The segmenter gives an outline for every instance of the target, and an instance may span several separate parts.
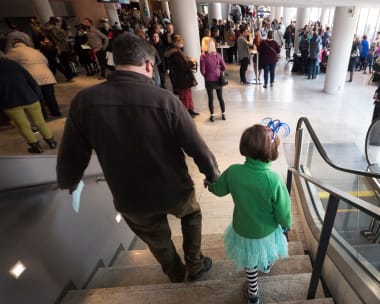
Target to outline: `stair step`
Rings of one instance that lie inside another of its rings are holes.
[[[202,236],[202,250],[213,248],[224,248],[223,234],[207,234]],[[297,244],[290,244],[293,243],[297,243],[297,238],[295,237],[296,233],[295,231],[289,231],[289,252],[291,245],[295,247],[299,250],[296,254],[303,254],[304,250],[301,241]],[[182,236],[174,235],[176,236],[172,236],[172,240],[176,248],[182,248]],[[141,240],[137,238],[136,242],[132,249],[147,249],[147,245]]]
[[[130,250],[121,252],[112,266],[142,266],[146,265],[157,264],[157,260],[155,258],[149,250]],[[222,260],[226,259],[226,256],[224,248],[221,247],[217,248],[208,248],[202,249],[202,253],[213,258],[213,260]],[[304,251],[301,242],[289,242],[288,247],[289,255],[303,255]],[[179,254],[183,257],[182,250],[179,250]],[[176,248],[181,248],[180,246]],[[224,245],[220,244],[222,246]]]
[[[88,289],[95,288],[103,288],[138,285],[159,284],[164,284],[170,282],[167,276],[163,273],[160,264],[153,264],[155,265],[139,266],[125,266],[102,268],[98,269],[94,277],[89,284]],[[309,257],[305,255],[295,255],[283,260],[277,261],[268,275],[262,274],[264,276],[272,276],[280,274],[301,273],[312,272],[312,267]],[[228,280],[245,277],[245,271],[237,271],[235,264],[227,260],[215,260],[210,271],[203,276],[201,280]]]
[[[246,278],[232,280],[214,280],[186,283],[137,286],[87,290],[74,291],[70,291],[63,300],[61,304],[100,304],[104,303],[113,304],[138,304],[142,303],[147,304],[191,304],[195,303],[200,304],[220,303],[227,304],[234,304],[247,303],[244,295],[246,288]],[[306,298],[309,283],[311,276],[310,274],[292,274],[288,275],[283,275],[259,277],[260,304],[275,303],[309,303],[301,300]],[[319,285],[317,292],[316,298],[323,298],[323,292]],[[330,301],[326,302],[309,302],[315,304],[319,304],[334,303]]]
[[[279,304],[277,303],[284,304],[334,304],[334,302],[332,298],[321,298],[319,299],[303,300],[289,301],[281,302],[277,302],[267,303],[270,304]],[[260,302],[261,304],[261,301]]]

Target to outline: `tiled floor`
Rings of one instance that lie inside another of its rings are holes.
[[[227,168],[230,164],[243,161],[238,148],[240,137],[243,130],[267,117],[278,118],[291,126],[291,135],[280,140],[285,143],[294,143],[294,131],[298,118],[302,116],[308,117],[321,141],[327,143],[354,143],[360,148],[364,150],[364,143],[365,135],[371,119],[373,109],[372,98],[377,84],[368,84],[369,76],[356,71],[353,83],[347,83],[343,95],[339,96],[329,95],[323,92],[324,74],[315,80],[309,80],[302,75],[291,73],[291,66],[282,61],[277,64],[275,86],[265,89],[260,85],[243,86],[239,84],[239,65],[233,64],[228,66],[228,75],[229,85],[223,89],[223,93],[226,105],[227,121],[221,120],[218,102],[214,96],[215,102],[216,122],[210,122],[207,101],[207,95],[205,90],[194,90],[193,94],[195,105],[195,109],[201,113],[198,117],[194,119],[199,131],[214,154],[222,171]],[[216,198],[203,188],[203,178],[190,158],[188,162],[194,180],[199,199],[207,219],[204,226],[204,233],[217,233],[223,231],[226,222],[230,221],[232,206],[230,197]],[[56,95],[65,114],[71,99],[78,90],[100,82],[95,78],[80,76],[72,83],[59,82],[56,87]],[[0,156],[11,155],[26,155],[26,144],[15,128],[10,130],[0,130]],[[285,178],[288,165],[282,146],[279,159],[273,163],[273,169],[281,173]],[[60,142],[65,119],[64,118],[48,122],[56,138]],[[250,64],[248,72],[248,79],[253,81],[254,73]],[[56,150],[46,150],[45,154],[55,154]]]

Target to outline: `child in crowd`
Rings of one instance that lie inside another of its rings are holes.
[[[259,303],[259,298],[257,278],[258,271],[269,273],[272,266],[278,258],[284,258],[288,256],[288,246],[287,241],[283,233],[283,229],[289,229],[291,225],[291,205],[289,195],[285,184],[280,175],[270,169],[272,161],[278,158],[279,139],[277,134],[280,126],[285,126],[289,132],[288,126],[278,120],[270,121],[267,126],[257,124],[245,130],[240,140],[240,153],[246,157],[245,164],[233,164],[213,183],[205,182],[205,186],[213,193],[218,196],[224,196],[231,193],[234,203],[233,221],[226,229],[224,239],[225,248],[228,258],[235,262],[239,270],[245,268],[248,281],[248,288],[247,293],[248,303]]]

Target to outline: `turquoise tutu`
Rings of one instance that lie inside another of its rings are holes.
[[[250,239],[241,236],[235,232],[231,224],[226,229],[224,235],[224,243],[227,257],[234,262],[239,270],[246,268],[253,268],[257,265],[258,270],[263,271],[267,267],[269,262],[273,264],[279,259],[288,257],[288,244],[280,226],[271,234],[261,239]]]

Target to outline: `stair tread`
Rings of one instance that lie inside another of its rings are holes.
[[[144,304],[173,304],[178,303],[181,298],[180,303],[187,304],[193,303],[202,304],[219,303],[232,304],[247,303],[244,297],[244,293],[246,286],[246,278],[240,278],[232,280],[212,280],[184,283],[121,287],[74,291],[69,292],[62,302],[64,304],[88,304],[109,303],[113,304],[124,303],[129,304],[140,303],[144,299]],[[260,299],[260,303],[264,304],[269,303],[285,302],[296,301],[294,304],[307,303],[299,300],[306,299],[307,291],[311,276],[308,272],[300,274],[291,274],[259,277]],[[317,291],[316,298],[324,298],[320,285]],[[331,303],[333,302],[315,302],[319,304]]]
[[[121,252],[112,266],[124,266],[141,265],[139,266],[154,264],[158,264],[155,258],[149,250],[130,250]],[[211,256],[215,260],[226,259],[226,256],[224,248],[221,247],[217,248],[208,248],[202,249],[202,253],[206,256]],[[301,242],[289,242],[288,247],[289,255],[303,255],[304,251]],[[183,257],[183,253],[182,250],[179,250],[179,254]]]
[[[127,286],[149,284],[158,284],[169,283],[168,277],[163,273],[160,264],[151,264],[153,265],[139,266],[120,266],[116,267],[100,268],[95,275],[88,286],[88,288],[104,288],[122,286]],[[286,259],[278,261],[276,263],[272,268],[270,274],[258,274],[265,276],[273,276],[278,274],[301,273],[312,272],[312,266],[309,257],[306,255],[293,255]],[[227,260],[214,260],[212,269],[202,277],[203,280],[222,279],[231,279],[245,277],[244,271],[237,271],[234,263]]]
[[[202,235],[202,250],[214,248],[223,248],[224,244],[223,239],[223,234],[204,234],[206,235]],[[289,246],[293,243],[300,243],[298,244],[293,244],[293,246],[298,246],[300,250],[304,251],[303,250],[302,243],[297,240],[294,236],[297,232],[292,230],[288,233],[290,237],[289,240]],[[182,248],[182,236],[178,235],[173,235],[172,240],[176,248]],[[149,248],[147,246],[144,242],[137,238],[135,245],[133,249],[145,249]]]

